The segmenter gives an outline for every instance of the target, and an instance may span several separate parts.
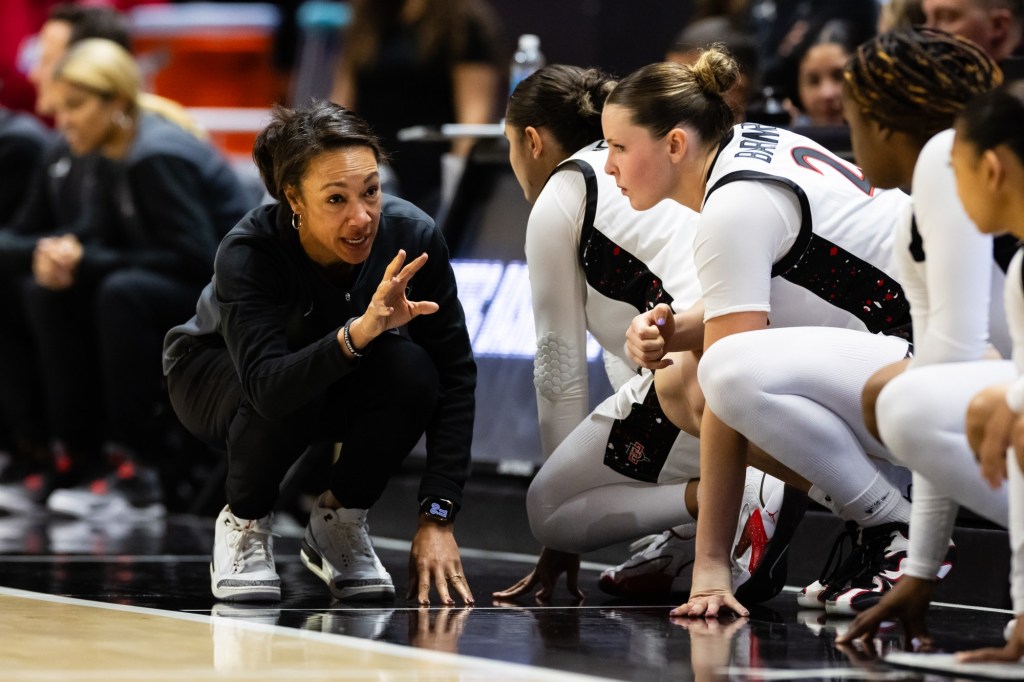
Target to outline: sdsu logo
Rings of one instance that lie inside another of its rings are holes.
[[[428,513],[433,516],[443,518],[447,518],[449,513],[447,509],[445,509],[435,502],[436,503],[431,503]]]
[[[649,462],[651,460],[645,456],[643,443],[638,442],[633,442],[630,447],[628,457],[629,462],[635,466],[645,462]]]

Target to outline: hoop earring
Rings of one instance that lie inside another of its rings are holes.
[[[301,224],[301,215],[299,214],[293,213],[291,220],[291,225],[295,231],[299,231]]]
[[[131,124],[130,118],[123,111],[117,110],[112,116],[112,120],[114,124],[123,130],[127,130]]]

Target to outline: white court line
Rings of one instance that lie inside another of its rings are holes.
[[[839,679],[901,680],[906,679],[920,680],[922,675],[908,672],[868,670],[859,668],[779,669],[749,668],[731,666],[719,668],[716,672],[729,677],[752,677],[764,680],[789,680],[812,679],[824,680]]]
[[[362,651],[370,651],[383,655],[450,666],[462,673],[485,673],[495,676],[488,679],[503,679],[500,674],[513,675],[518,679],[564,680],[568,682],[603,682],[610,679],[575,673],[570,673],[548,668],[422,649],[333,633],[326,633],[281,626],[232,619],[232,627],[272,633],[277,636],[312,640],[335,645],[342,643]],[[102,609],[186,621],[207,625],[215,618],[185,612],[109,603],[33,592],[0,586],[0,594],[9,596],[59,604]],[[289,674],[275,679],[293,679]]]

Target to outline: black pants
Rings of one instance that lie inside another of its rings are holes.
[[[152,455],[154,408],[162,398],[161,359],[163,337],[169,327],[193,314],[202,283],[181,281],[160,273],[137,269],[128,269],[113,272],[93,286],[82,285],[61,291],[50,291],[27,279],[23,286],[25,305],[37,347],[51,433],[78,451],[89,452],[108,440],[133,449],[143,460]]]
[[[5,273],[0,276],[0,317],[5,321],[0,328],[0,428],[4,429],[0,437],[0,445],[7,447],[45,445],[47,440],[44,402],[40,386],[35,344],[29,326],[21,291],[23,277]]]
[[[325,442],[343,442],[341,454],[331,471],[328,487],[345,508],[369,509],[380,497],[388,481],[422,435],[435,410],[439,388],[438,374],[432,360],[420,346],[395,334],[384,334],[373,342],[372,351],[360,360],[358,367],[323,394],[312,396],[304,407],[282,419],[273,421],[260,415],[243,395],[239,378],[226,349],[200,346],[181,359],[167,378],[172,404],[183,425],[199,439],[228,451],[229,463],[225,495],[234,515],[247,519],[261,518],[273,510],[284,474],[310,444]]]

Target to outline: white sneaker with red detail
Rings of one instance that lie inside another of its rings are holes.
[[[808,608],[824,609],[831,615],[853,616],[875,606],[903,575],[909,540],[907,523],[893,522],[862,528],[849,521],[846,530],[837,539],[828,559],[823,576],[802,590],[797,599],[799,605]],[[936,575],[941,581],[951,570],[956,557],[956,546],[950,541],[948,552]],[[837,553],[846,537],[853,539],[853,547],[850,555],[843,560],[837,560],[835,569],[829,572]]]
[[[280,578],[276,571],[273,555],[272,514],[254,521],[237,518],[226,505],[216,520],[213,559],[210,566],[212,594],[218,599],[232,601],[278,601],[280,597]]]

